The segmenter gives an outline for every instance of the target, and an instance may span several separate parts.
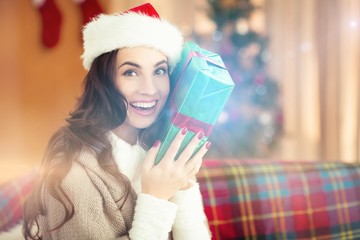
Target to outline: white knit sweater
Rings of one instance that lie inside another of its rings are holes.
[[[146,152],[139,144],[131,145],[115,135],[110,131],[109,138],[113,148],[113,155],[118,167],[119,171],[126,175],[130,179],[132,187],[138,195],[135,208],[134,219],[132,223],[132,227],[129,234],[130,239],[167,239],[168,233],[172,230],[174,240],[187,240],[196,239],[194,240],[210,239],[210,235],[205,214],[204,214],[201,194],[197,183],[190,189],[176,193],[174,197],[169,201],[161,200],[146,194],[141,193],[141,168]]]
[[[141,180],[140,171],[146,152],[138,145],[131,146],[110,132],[109,138],[113,146],[113,154],[120,171],[130,179],[133,188],[127,199],[123,198],[124,188],[116,182],[114,178],[100,167],[94,155],[88,151],[83,150],[63,180],[62,187],[74,206],[75,211],[73,217],[57,230],[50,231],[61,224],[65,216],[64,207],[45,190],[44,195],[44,203],[46,207],[46,214],[39,217],[39,226],[44,239],[108,240],[112,239],[153,240],[163,240],[171,238],[178,240],[209,240],[210,236],[203,208],[201,195],[198,184],[185,191],[179,191],[170,201],[162,200],[146,194],[141,193]]]

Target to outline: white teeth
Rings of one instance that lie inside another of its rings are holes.
[[[135,102],[131,103],[132,106],[138,108],[144,108],[142,109],[153,108],[155,106],[156,102],[157,101],[152,101],[154,102]]]

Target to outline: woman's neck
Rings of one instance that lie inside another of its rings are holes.
[[[140,130],[131,126],[130,126],[125,123],[124,123],[112,130],[114,134],[125,141],[131,145],[135,145],[137,142]]]

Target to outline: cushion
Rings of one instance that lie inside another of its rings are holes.
[[[208,217],[210,228],[215,239],[251,239],[276,239],[360,239],[360,165],[331,162],[288,162],[264,160],[249,160],[227,159],[220,160],[206,159],[198,177],[203,196],[205,211]]]
[[[23,204],[27,195],[29,194],[33,186],[35,179],[37,175],[37,169],[33,169],[25,174],[11,181],[5,182],[0,185],[0,233],[8,230],[14,226],[22,220],[22,214]]]

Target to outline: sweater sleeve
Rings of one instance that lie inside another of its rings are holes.
[[[205,214],[203,208],[202,198],[198,183],[195,183],[191,188],[186,190],[177,192],[170,202],[177,204],[178,208],[172,231],[175,240],[198,239],[206,240],[207,239],[211,239],[211,235],[209,229],[207,219]]]
[[[127,223],[126,217],[128,214],[126,209],[119,211],[115,201],[108,190],[100,179],[94,179],[90,177],[85,169],[77,164],[74,164],[63,181],[62,186],[64,191],[68,196],[74,207],[74,214],[71,219],[56,230],[50,230],[59,227],[66,215],[63,207],[58,200],[54,199],[49,193],[45,192],[46,215],[40,219],[42,229],[43,239],[76,239],[80,240],[111,239],[128,239],[126,227]],[[66,206],[71,206],[67,202]]]
[[[135,209],[134,219],[132,224],[132,228],[129,233],[130,239],[157,239],[159,240],[164,239],[168,239],[175,217],[177,209],[177,205],[168,201],[159,199],[147,194],[139,193]]]
[[[63,206],[55,199],[46,193],[46,198],[47,214],[40,219],[44,239],[75,239],[79,240],[118,239],[129,239],[133,240],[150,239],[167,239],[176,215],[177,208],[176,204],[166,201],[144,194],[139,194],[135,204],[134,199],[127,200],[123,207],[119,210],[117,203],[108,189],[110,182],[104,183],[104,179],[98,179],[95,175],[93,176],[82,167],[76,164],[71,169],[64,180],[62,185],[66,194],[74,205],[74,214],[72,218],[59,228],[53,231],[48,231],[60,225],[65,215]]]

